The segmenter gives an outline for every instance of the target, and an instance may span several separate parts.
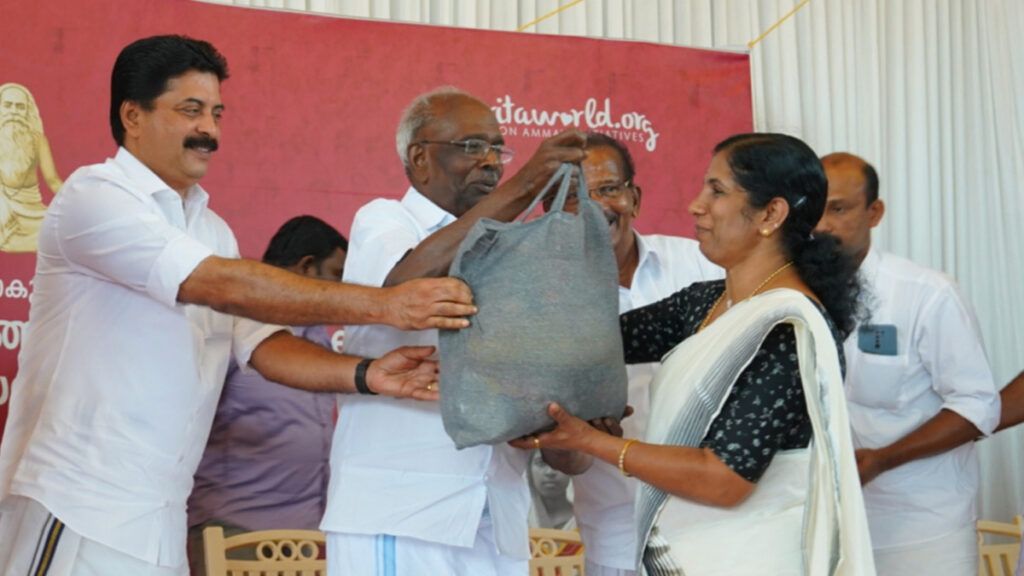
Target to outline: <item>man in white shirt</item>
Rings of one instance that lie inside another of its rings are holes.
[[[523,474],[528,454],[504,445],[457,449],[444,431],[438,406],[362,396],[343,399],[332,449],[327,509],[321,527],[328,537],[328,572],[335,576],[352,574],[520,576],[528,570],[529,548],[527,526],[529,495]],[[396,135],[397,150],[411,185],[401,200],[376,199],[360,209],[353,222],[344,280],[371,286],[390,286],[406,279],[446,275],[461,240],[482,216],[509,222],[524,210],[562,162],[578,162],[584,157],[582,133],[570,130],[545,141],[517,173],[499,185],[510,150],[505,147],[498,122],[488,106],[476,98],[447,87],[417,97],[404,113]],[[437,331],[403,332],[383,326],[346,326],[346,350],[359,356],[400,345],[437,343]]]
[[[633,219],[640,215],[642,190],[635,182],[635,170],[632,157],[624,144],[604,134],[587,133],[587,156],[582,165],[590,195],[602,208],[609,224],[609,231],[619,270],[619,310],[624,312],[658,301],[697,281],[721,278],[724,272],[704,258],[696,241],[688,238],[659,235],[640,235],[633,227]],[[573,477],[574,504],[578,527],[585,545],[586,574],[596,576],[626,576],[634,574],[636,541],[634,505],[638,481],[623,475],[616,467],[596,460],[588,471]],[[659,363],[627,366],[629,379],[628,402],[635,412],[621,422],[624,437],[644,438],[649,412],[648,388]],[[566,207],[572,211],[575,200],[572,196]]]
[[[823,157],[829,188],[825,213],[816,231],[836,235],[860,263],[860,272],[870,294],[866,302],[871,316],[844,342],[847,362],[846,391],[877,570],[881,576],[916,574],[969,576],[976,574],[978,553],[975,532],[980,465],[972,439],[995,430],[1000,418],[1000,403],[974,314],[950,277],[870,246],[871,230],[883,217],[884,205],[878,198],[878,178],[873,168],[862,159],[844,152]]]
[[[405,348],[373,361],[336,354],[266,322],[296,325],[322,323],[383,322],[410,329],[463,326],[466,320],[442,316],[472,314],[468,288],[454,281],[429,281],[385,291],[310,279],[260,263],[239,259],[237,244],[227,224],[207,208],[208,194],[198,185],[219,142],[220,82],[228,76],[225,61],[210,44],[177,35],[141,39],[122,50],[112,72],[111,127],[120,150],[106,163],[81,168],[69,178],[48,211],[40,233],[34,292],[0,456],[0,574],[186,574],[186,500],[206,440],[230,357],[271,380],[310,390],[375,393],[435,401],[436,364],[425,360],[432,348]]]

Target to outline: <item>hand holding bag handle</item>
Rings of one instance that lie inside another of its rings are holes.
[[[545,198],[553,186],[558,182],[559,188],[551,207],[551,212],[563,211],[568,194],[568,189],[571,184],[573,171],[577,171],[577,179],[579,184],[577,188],[577,197],[580,203],[584,202],[584,198],[589,199],[589,193],[586,189],[581,166],[568,163],[562,163],[530,205],[514,222],[523,223],[534,210],[539,203]],[[452,270],[460,268],[461,261],[476,258],[481,258],[486,255],[497,239],[497,232],[492,229],[481,233],[473,242],[472,247],[453,261]]]
[[[555,184],[559,182],[559,188],[552,203],[551,212],[563,211],[572,179],[573,172],[576,172],[578,185],[576,192],[578,201],[582,203],[589,198],[581,166],[577,164],[563,163],[527,208],[517,220],[517,222],[524,222],[540,202],[544,199]]]

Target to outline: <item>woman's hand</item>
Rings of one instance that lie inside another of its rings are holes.
[[[605,433],[619,438],[623,437],[624,433],[621,425],[621,421],[633,414],[634,410],[632,407],[627,405],[621,418],[617,419],[612,417],[605,417],[594,419],[590,421],[591,426]]]
[[[551,403],[548,407],[548,413],[556,423],[556,427],[551,431],[523,437],[509,442],[509,444],[517,448],[526,450],[542,448],[552,448],[564,450],[580,450],[586,452],[590,440],[605,433],[564,410],[558,403]]]

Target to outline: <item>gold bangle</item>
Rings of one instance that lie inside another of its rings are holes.
[[[621,473],[626,477],[631,477],[632,475],[626,471],[624,464],[625,464],[625,457],[628,450],[632,444],[638,442],[638,439],[634,438],[626,441],[619,453],[618,462],[618,467]]]

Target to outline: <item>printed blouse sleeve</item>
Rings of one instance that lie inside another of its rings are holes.
[[[657,362],[668,352],[685,339],[696,332],[697,328],[721,289],[715,290],[715,283],[696,283],[679,291],[664,299],[646,306],[632,310],[620,315],[620,326],[626,364]]]
[[[748,481],[756,483],[764,473],[777,451],[806,447],[811,439],[811,428],[800,378],[794,331],[790,324],[781,324],[771,331],[749,365],[741,374],[718,417],[714,420],[701,445],[710,449],[730,468]]]
[[[634,364],[660,361],[661,357],[684,338],[681,324],[676,320],[675,313],[678,307],[677,302],[680,298],[680,292],[665,299],[620,315],[620,327],[626,364]]]

